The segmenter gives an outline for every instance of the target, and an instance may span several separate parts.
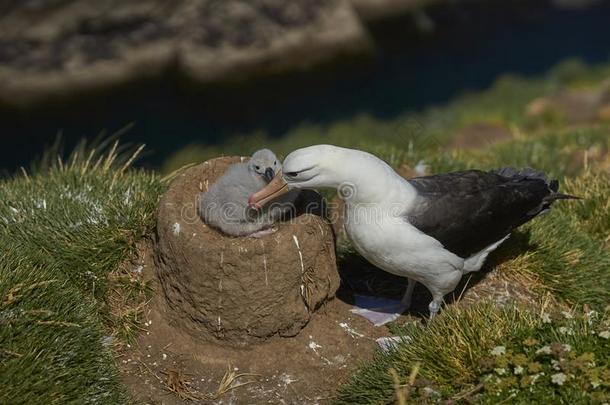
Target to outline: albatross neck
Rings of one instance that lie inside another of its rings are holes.
[[[343,180],[339,188],[353,186],[354,192],[349,198],[344,198],[346,204],[378,204],[382,205],[401,204],[408,204],[416,198],[416,191],[406,180],[395,172],[387,163],[373,155],[366,152],[354,150],[348,150],[344,152],[349,155],[343,162],[347,162],[338,169],[339,175]]]

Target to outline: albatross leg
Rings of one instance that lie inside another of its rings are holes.
[[[414,280],[409,278],[408,280],[408,284],[404,295],[401,301],[401,303],[405,306],[405,310],[406,309],[410,308],[412,301],[412,297],[415,286],[418,283]]]
[[[277,228],[268,228],[249,234],[248,236],[256,238],[261,238],[268,235],[275,233],[277,230]]]
[[[429,309],[430,317],[430,321],[432,321],[440,310],[443,301],[443,297],[444,296],[440,295],[441,296],[435,295],[430,303],[428,307]]]

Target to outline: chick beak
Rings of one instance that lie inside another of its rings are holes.
[[[274,170],[270,167],[267,167],[263,176],[267,183],[271,182],[273,179],[275,175],[275,174]]]
[[[290,191],[288,185],[283,178],[281,169],[270,182],[267,186],[256,192],[251,195],[248,200],[248,205],[252,208],[257,210],[261,208],[268,202]]]

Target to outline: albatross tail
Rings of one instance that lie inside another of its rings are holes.
[[[542,180],[548,189],[548,194],[541,198],[539,204],[527,212],[524,223],[537,216],[547,213],[552,205],[556,200],[580,199],[580,197],[559,193],[559,183],[556,179],[548,180],[544,172],[535,170],[530,168],[521,169],[517,169],[510,167],[506,167],[495,170],[491,172],[516,182],[528,182],[536,179],[538,184]],[[466,258],[463,267],[463,272],[466,273],[477,271],[481,268],[488,255],[507,239],[510,235],[510,233],[503,238]]]
[[[484,263],[488,255],[498,247],[502,243],[509,238],[510,234],[505,236],[505,237],[471,256],[467,258],[464,262],[463,268],[463,272],[466,273],[474,272],[480,270]]]
[[[511,167],[506,167],[490,171],[492,172],[508,178],[519,180],[539,179],[544,181],[547,185],[551,193],[544,197],[542,201],[542,206],[538,209],[538,213],[544,211],[554,202],[558,200],[577,199],[582,199],[579,197],[567,194],[559,193],[559,182],[555,179],[549,181],[545,173],[531,168],[518,169]]]

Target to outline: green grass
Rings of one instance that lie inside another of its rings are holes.
[[[592,128],[560,130],[545,130],[539,134],[526,132],[521,134],[519,138],[513,141],[496,145],[486,150],[472,151],[468,157],[468,168],[477,165],[481,167],[496,167],[500,165],[511,165],[517,167],[524,167],[529,166],[546,172],[549,177],[556,178],[577,174],[585,169],[583,160],[585,151],[598,148],[606,150],[610,147],[609,127]]]
[[[578,310],[561,313],[547,313],[513,306],[501,307],[488,301],[468,308],[453,306],[447,309],[430,325],[411,323],[401,327],[395,327],[395,332],[411,338],[389,353],[378,352],[375,359],[356,373],[351,382],[340,389],[336,404],[382,404],[394,402],[397,392],[408,395],[408,401],[416,403],[435,403],[441,400],[457,401],[467,399],[471,402],[496,404],[504,400],[514,403],[602,403],[610,399],[610,340],[606,338],[610,328],[610,316],[609,312],[587,313]],[[560,373],[566,377],[565,383],[553,382],[553,378],[561,378]],[[399,390],[390,370],[394,370],[398,376]],[[408,382],[414,368],[418,371],[416,378]]]
[[[111,356],[112,331],[107,327],[109,314],[106,301],[109,274],[134,252],[136,243],[151,232],[157,201],[163,187],[156,174],[126,169],[130,162],[117,154],[115,149],[102,154],[79,148],[65,164],[57,160],[50,166],[38,168],[35,174],[18,176],[0,183],[0,249],[2,256],[0,263],[0,403],[61,403],[72,402],[119,403],[127,400]]]
[[[603,194],[597,195],[598,200],[589,200],[584,203],[575,201],[559,203],[548,218],[540,218],[528,227],[534,249],[530,258],[530,269],[539,276],[545,285],[558,297],[570,303],[591,305],[599,309],[610,303],[610,252],[604,239],[600,237],[602,233],[610,235],[610,226],[603,229],[598,226],[599,234],[591,231],[591,224],[595,222],[600,225],[603,221],[598,221],[608,214],[606,210],[610,193],[610,175],[606,173],[594,175],[587,173],[575,179],[565,191],[577,195],[586,195],[586,188],[601,189]]]

